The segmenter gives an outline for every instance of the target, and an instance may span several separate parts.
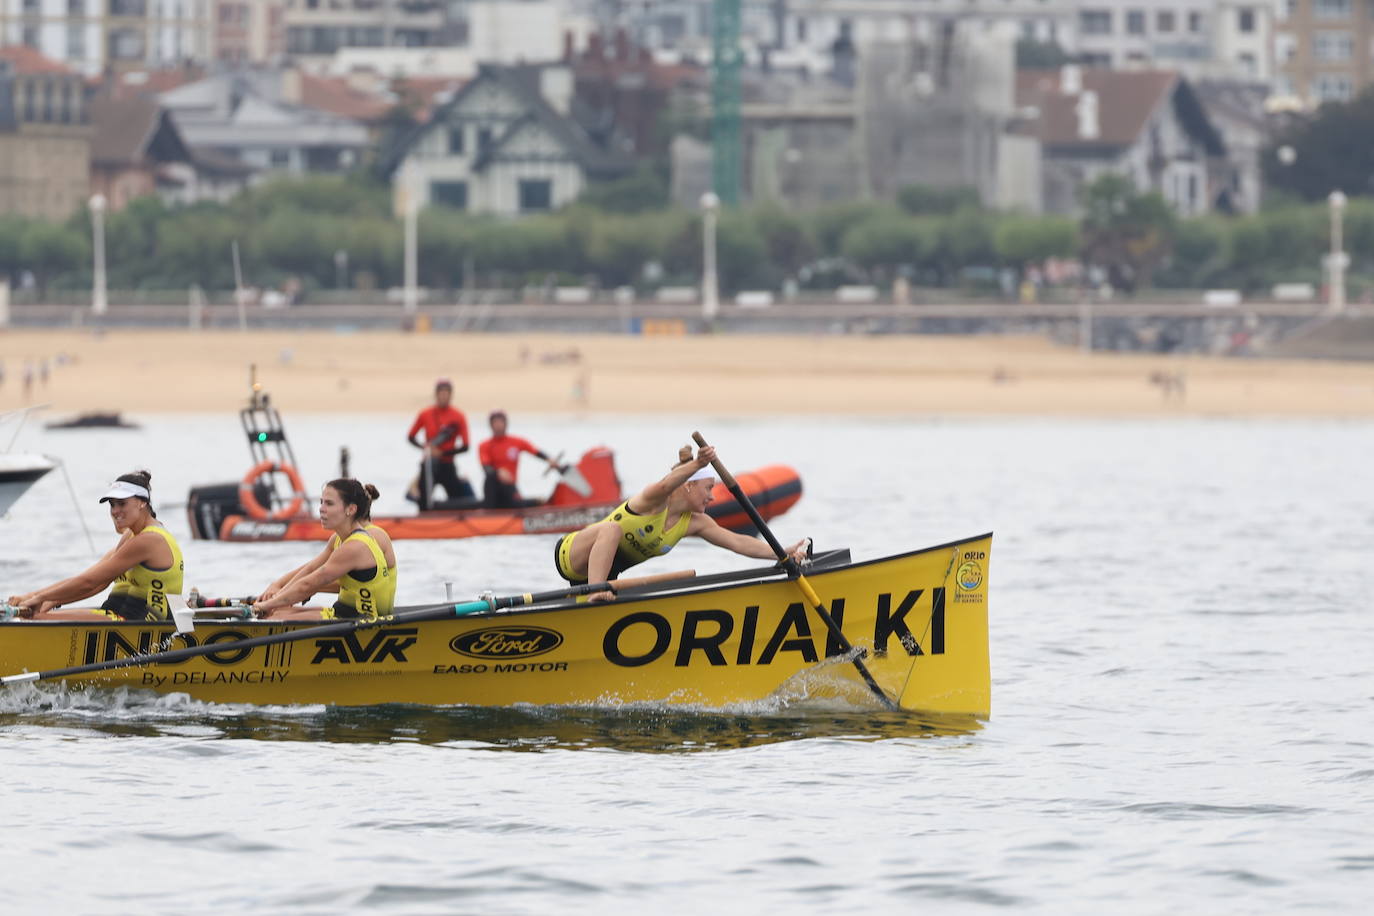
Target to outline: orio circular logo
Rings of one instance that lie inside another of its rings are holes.
[[[956,574],[956,580],[960,590],[971,591],[976,589],[983,583],[984,575],[980,564],[975,560],[967,560],[958,567]]]
[[[563,636],[555,630],[532,626],[503,626],[485,628],[459,635],[450,640],[449,647],[456,653],[473,658],[486,659],[510,659],[527,658],[544,654],[562,645]]]

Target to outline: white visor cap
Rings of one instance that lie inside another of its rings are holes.
[[[148,489],[127,481],[116,481],[99,501],[103,503],[115,499],[124,499],[132,497],[137,497],[150,501],[150,493]]]
[[[699,480],[711,479],[715,479],[717,475],[713,468],[709,465],[696,471],[688,478],[686,482],[691,482]]]

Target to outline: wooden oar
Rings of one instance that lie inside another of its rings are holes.
[[[842,653],[850,655],[852,663],[873,694],[889,709],[900,708],[877,683],[861,658],[862,652],[854,649],[803,574],[800,565],[786,553],[764,520],[728,469],[717,458],[712,460],[712,466],[729,491],[748,515],[760,534],[778,558],[783,567],[794,580],[813,609],[829,631]],[[709,447],[700,432],[693,432],[692,437],[699,447]]]
[[[390,617],[367,620],[348,620],[327,624],[300,626],[287,631],[228,642],[208,643],[181,649],[131,656],[83,665],[0,677],[0,685],[30,682],[81,675],[122,668],[174,662],[218,652],[248,649],[311,638],[340,635],[360,630],[475,614],[528,605],[607,590],[618,591],[696,576],[693,569],[628,578],[570,586],[545,592],[487,598],[459,604],[446,603],[406,609]]]

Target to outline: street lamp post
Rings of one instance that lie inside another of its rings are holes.
[[[343,249],[338,249],[334,254],[334,262],[336,269],[336,289],[343,290],[347,288],[348,284],[348,252]]]
[[[1343,248],[1343,212],[1347,202],[1346,195],[1337,189],[1331,192],[1328,198],[1331,220],[1331,253],[1329,257],[1328,275],[1329,281],[1329,307],[1334,312],[1344,311],[1346,304],[1345,274],[1349,259]]]
[[[717,269],[716,225],[720,206],[720,199],[714,192],[708,191],[700,199],[700,205],[703,211],[703,247],[702,312],[703,318],[708,324],[714,321],[719,311],[719,295]]]
[[[97,193],[90,198],[89,207],[91,214],[93,234],[93,268],[92,313],[96,315],[104,315],[108,311],[105,252],[104,216],[107,203],[106,198],[101,194]]]

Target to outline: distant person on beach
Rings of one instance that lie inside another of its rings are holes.
[[[458,475],[454,462],[455,456],[468,451],[470,444],[466,419],[463,413],[451,405],[453,385],[448,378],[440,378],[435,385],[434,404],[420,411],[409,430],[408,441],[423,452],[415,501],[422,510],[431,508],[434,486],[443,486],[447,501],[470,500],[475,496],[472,486]],[[425,437],[422,442],[418,437],[422,431]]]
[[[748,557],[771,560],[776,557],[765,541],[723,528],[705,513],[716,481],[710,466],[716,451],[710,446],[699,449],[694,459],[688,446],[679,451],[679,462],[662,478],[619,505],[605,519],[562,537],[555,546],[555,565],[560,575],[572,584],[606,581],[620,576],[629,568],[655,556],[666,554],[685,536],[697,536],[714,545]],[[788,548],[788,554],[799,561],[806,557],[807,538]],[[589,601],[614,601],[614,592],[604,591],[589,595]]]
[[[118,543],[91,567],[72,577],[22,595],[11,596],[7,603],[19,609],[20,616],[38,619],[88,619],[92,617],[136,621],[169,619],[168,595],[181,594],[185,566],[180,548],[172,534],[158,521],[151,505],[151,475],[145,469],[119,476],[99,502],[109,503],[110,518],[120,537]],[[60,606],[92,597],[113,583],[112,591],[99,608],[64,608]]]
[[[278,578],[254,602],[253,609],[259,616],[276,620],[313,619],[374,619],[391,616],[394,607],[397,563],[391,540],[385,531],[371,522],[371,505],[380,494],[375,487],[350,478],[341,478],[329,482],[322,489],[319,507],[320,524],[334,532],[324,550],[313,560]],[[306,607],[296,606],[320,592],[337,592],[339,597],[332,607]]]
[[[522,453],[529,453],[543,460],[562,473],[567,466],[561,466],[527,440],[508,434],[508,417],[503,410],[495,410],[488,416],[492,437],[480,443],[478,450],[479,460],[484,473],[484,506],[491,508],[510,508],[528,505],[529,501],[522,499],[516,485],[519,458]]]

